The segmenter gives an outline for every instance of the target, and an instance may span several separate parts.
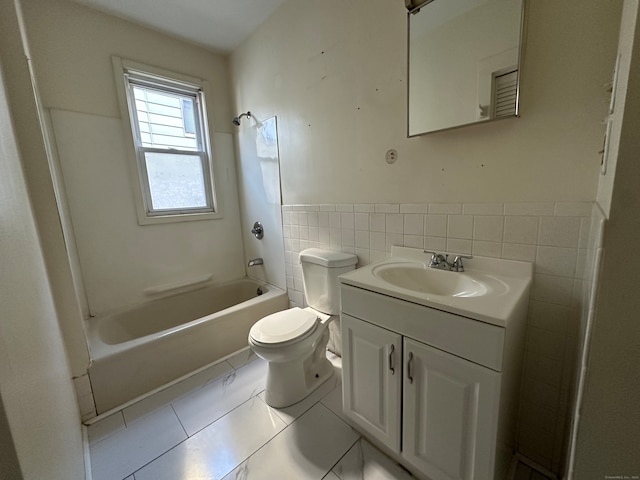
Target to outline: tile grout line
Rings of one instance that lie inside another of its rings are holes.
[[[187,437],[183,440],[169,449],[148,462],[144,465],[134,471],[131,475],[135,475],[136,472],[138,472],[153,462],[176,448],[207,428],[211,426],[241,406],[247,403],[253,399],[257,397],[257,395],[255,395],[250,397],[250,398],[223,415],[219,417],[211,423],[199,430],[190,435],[188,433],[182,424],[182,422],[179,417],[172,404],[170,405],[180,424]],[[241,462],[233,468],[235,468],[243,463]],[[233,470],[233,469],[228,472],[225,476]],[[264,446],[263,444],[258,450]],[[126,479],[128,476],[124,478]]]
[[[363,439],[363,437],[358,431],[358,437],[346,450],[344,454],[339,457],[339,458],[330,468],[324,475],[323,478],[327,476],[330,472],[332,472],[341,480],[342,480],[342,477],[332,470],[340,463],[340,462],[351,450],[353,447]],[[341,418],[340,420],[344,422]]]

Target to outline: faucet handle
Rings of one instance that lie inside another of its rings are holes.
[[[429,251],[423,250],[424,253],[431,254],[431,258],[429,263],[429,267],[435,267],[443,264],[446,263],[448,256],[446,257],[443,255],[433,251]]]
[[[464,267],[462,261],[462,259],[471,259],[474,257],[470,255],[456,255],[452,264],[452,269],[457,272],[464,272]]]

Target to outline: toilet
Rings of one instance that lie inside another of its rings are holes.
[[[338,317],[340,310],[339,284],[338,276],[354,269],[358,258],[352,254],[328,251],[315,248],[309,248],[301,252],[299,257],[302,268],[305,298],[309,306],[305,308],[296,307],[266,316],[254,324],[249,333],[249,345],[256,355],[268,362],[265,398],[266,403],[275,408],[282,408],[298,402],[306,397],[333,375],[333,366],[326,357],[326,348],[329,338],[329,323]]]

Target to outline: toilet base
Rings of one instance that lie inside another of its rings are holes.
[[[284,408],[299,402],[308,396],[326,381],[334,375],[333,365],[328,359],[324,358],[311,365],[304,365],[309,362],[289,362],[283,363],[269,362],[265,394],[265,400],[268,405],[274,408]]]

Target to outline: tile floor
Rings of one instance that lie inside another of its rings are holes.
[[[266,362],[256,358],[249,350],[243,350],[234,356],[105,418],[88,427],[93,480],[275,480],[352,480],[406,480],[414,478],[371,445],[346,423],[341,407],[341,358],[328,353],[336,374],[305,400],[285,409],[273,410],[264,401]],[[514,480],[546,480],[541,476],[520,463]]]

